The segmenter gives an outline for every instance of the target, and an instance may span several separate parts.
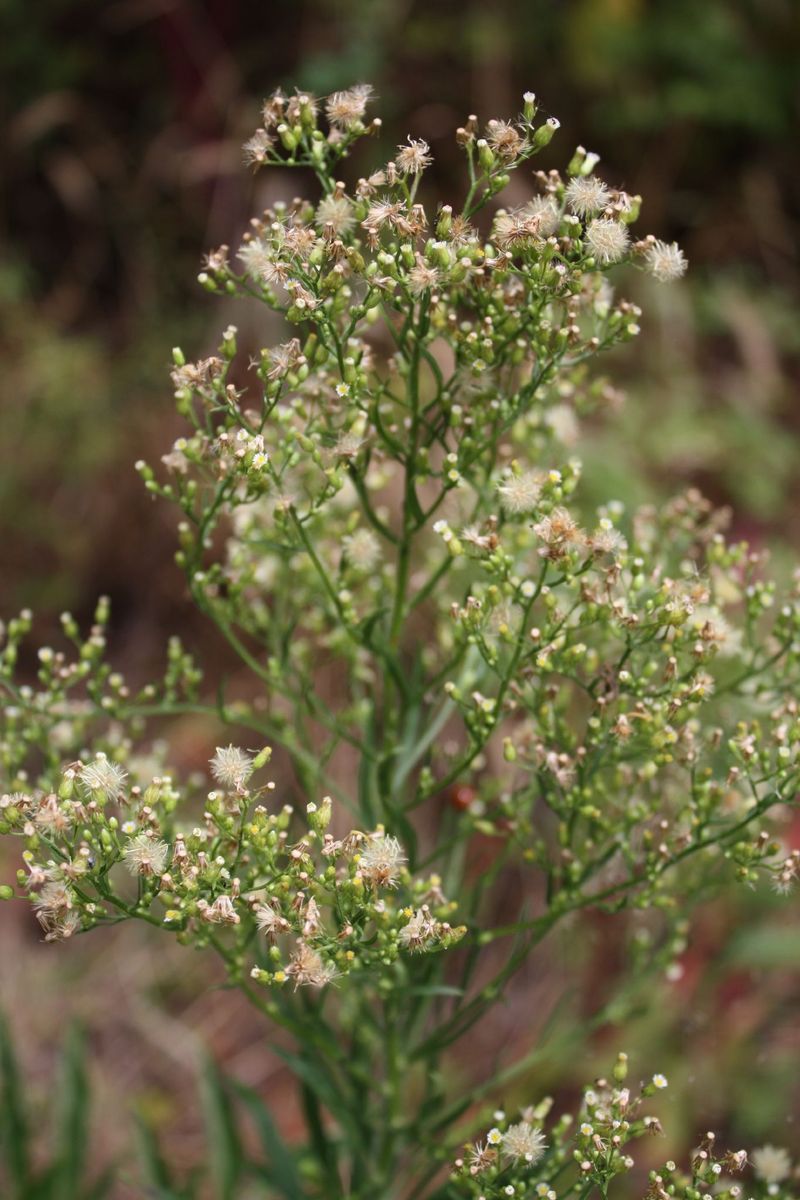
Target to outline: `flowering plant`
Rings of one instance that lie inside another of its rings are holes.
[[[639,308],[614,294],[609,273],[627,263],[669,282],[687,266],[678,246],[631,235],[641,201],[598,178],[597,157],[578,147],[565,172],[533,170],[524,204],[500,206],[509,179],[548,146],[559,123],[541,119],[531,94],[514,122],[469,120],[457,133],[469,177],[464,202],[428,213],[420,198],[430,147],[412,139],[385,165],[348,186],[338,178],[356,142],[380,130],[366,115],[371,89],[360,86],[318,102],[306,94],[272,96],[245,151],[249,163],[303,169],[317,177],[319,199],[276,203],[255,219],[235,255],[224,246],[210,254],[199,281],[212,294],[251,298],[283,318],[291,333],[240,371],[236,328],[225,329],[218,354],[193,363],[174,350],[175,403],[188,428],[155,467],[136,464],[148,491],[178,508],[178,560],[194,602],[245,667],[249,682],[209,697],[193,655],[175,638],[162,682],[135,689],[105,661],[108,602],[101,601],[88,637],[64,614],[65,648],[42,647],[36,684],[18,682],[16,664],[31,614],[8,621],[0,661],[3,704],[1,831],[24,841],[18,888],[28,894],[48,941],[135,917],[222,957],[231,982],[295,1039],[286,1054],[302,1086],[310,1135],[300,1154],[308,1196],[605,1195],[612,1176],[629,1167],[623,1144],[653,1127],[621,1080],[586,1093],[577,1136],[564,1120],[546,1132],[547,1103],[492,1128],[441,1182],[465,1123],[482,1119],[470,1103],[509,1085],[533,1060],[524,1058],[454,1099],[444,1056],[500,1000],[505,985],[551,929],[583,910],[650,912],[634,935],[625,987],[592,1020],[620,1014],[639,981],[672,970],[686,943],[689,903],[731,878],[789,890],[800,863],[773,835],[798,789],[800,581],[779,599],[758,552],[724,538],[725,518],[692,489],[661,509],[582,508],[579,463],[560,447],[577,420],[617,404],[615,389],[588,371],[594,357],[638,334]],[[178,713],[204,713],[228,732],[209,759],[210,784],[176,775],[153,742],[153,728]],[[672,1172],[652,1177],[652,1195],[698,1197],[720,1172],[708,1147],[685,1187]],[[265,775],[273,748],[281,752],[274,781]]]

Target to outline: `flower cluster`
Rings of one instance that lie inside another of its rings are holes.
[[[56,791],[18,790],[0,799],[4,828],[26,842],[18,884],[27,891],[47,940],[65,940],[77,932],[127,916],[138,917],[178,932],[182,941],[216,945],[238,982],[249,958],[255,958],[249,976],[260,983],[321,986],[352,971],[381,971],[391,966],[401,952],[442,950],[458,942],[466,930],[450,923],[455,907],[443,896],[438,876],[412,880],[400,842],[380,829],[368,834],[356,830],[337,840],[328,830],[333,808],[330,798],[309,804],[300,830],[290,805],[264,804],[276,787],[271,781],[252,789],[250,777],[268,762],[268,749],[253,756],[231,745],[218,748],[208,766],[217,787],[206,794],[201,819],[190,824],[191,800],[169,775],[152,777],[145,785],[131,783],[126,769],[102,753],[64,768]],[[124,883],[126,873],[137,881],[134,889]]]
[[[584,1089],[579,1111],[552,1118],[553,1100],[549,1097],[511,1119],[500,1109],[493,1114],[495,1123],[480,1140],[467,1145],[465,1154],[456,1160],[451,1177],[454,1193],[484,1200],[502,1200],[506,1197],[552,1200],[576,1194],[588,1195],[595,1189],[605,1197],[616,1178],[634,1171],[637,1162],[627,1148],[633,1141],[662,1134],[661,1121],[647,1111],[648,1100],[669,1086],[666,1077],[658,1073],[634,1090],[625,1084],[628,1068],[627,1055],[619,1054],[610,1078],[601,1078]],[[709,1132],[694,1152],[688,1173],[680,1170],[672,1160],[660,1170],[650,1170],[646,1200],[701,1200],[711,1196],[734,1200],[742,1196],[791,1196],[784,1188],[793,1172],[787,1151],[767,1145],[754,1152],[749,1160],[746,1150],[719,1150],[714,1132]],[[754,1177],[745,1190],[739,1179],[750,1163]]]

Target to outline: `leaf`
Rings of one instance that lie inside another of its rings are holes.
[[[81,1182],[85,1166],[89,1132],[88,1122],[89,1108],[88,1082],[85,1066],[86,1047],[83,1036],[77,1026],[73,1026],[68,1033],[62,1057],[60,1094],[55,1143],[56,1149],[53,1173],[53,1186],[52,1193],[54,1200],[83,1200]]]
[[[0,1146],[3,1150],[16,1195],[22,1199],[26,1193],[30,1171],[28,1124],[24,1108],[23,1087],[7,1024],[0,1017]]]
[[[267,1159],[269,1179],[288,1200],[296,1200],[303,1196],[303,1184],[293,1156],[280,1135],[267,1108],[256,1092],[237,1082],[233,1082],[232,1087],[249,1112],[256,1126]]]
[[[142,1118],[136,1118],[137,1145],[145,1183],[154,1190],[160,1200],[171,1192],[172,1186],[172,1181],[168,1167],[161,1153],[157,1139],[152,1129]]]
[[[231,1107],[220,1076],[213,1062],[205,1060],[202,1075],[202,1090],[210,1157],[210,1168],[216,1189],[215,1196],[220,1200],[235,1200],[236,1187],[240,1176],[243,1160],[243,1154]]]
[[[320,1104],[313,1092],[306,1084],[301,1083],[301,1097],[306,1121],[306,1125],[316,1157],[323,1166],[337,1195],[341,1190],[341,1182],[339,1178],[336,1147],[325,1131]]]

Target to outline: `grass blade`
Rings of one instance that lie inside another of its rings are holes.
[[[215,1184],[215,1196],[220,1200],[235,1200],[236,1188],[242,1170],[243,1154],[235,1123],[231,1104],[225,1092],[222,1080],[213,1062],[206,1060],[202,1075],[202,1087],[210,1157],[211,1174]]]
[[[23,1086],[8,1027],[4,1019],[0,1018],[0,1144],[14,1190],[13,1196],[24,1199],[30,1176],[29,1136],[27,1119],[24,1107]]]

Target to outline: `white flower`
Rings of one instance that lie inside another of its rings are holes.
[[[530,471],[518,475],[514,474],[507,475],[498,486],[502,507],[508,512],[514,514],[526,513],[534,510],[538,503],[541,492],[540,475],[536,472]]]
[[[609,190],[601,180],[594,176],[583,177],[579,176],[571,180],[566,189],[566,203],[570,210],[577,215],[584,217],[592,213],[602,211],[608,204],[610,197]]]
[[[371,883],[380,887],[396,887],[399,877],[399,873],[406,861],[406,856],[398,840],[381,832],[371,836],[362,850],[359,865],[360,874]]]
[[[117,800],[123,792],[127,773],[118,765],[108,760],[104,754],[99,753],[93,763],[83,766],[80,773],[81,780],[90,791],[102,793],[108,800]]]
[[[148,876],[160,875],[164,872],[169,852],[167,843],[144,832],[132,838],[127,844],[123,852],[125,864],[128,869],[133,875]]]
[[[657,1073],[652,1078],[652,1082],[655,1087],[660,1090],[666,1089],[668,1086],[668,1080],[663,1074]]]
[[[624,255],[628,247],[629,237],[626,227],[612,219],[601,218],[591,221],[586,232],[586,241],[591,253],[600,264],[609,264],[620,260]]]
[[[645,252],[645,262],[648,269],[655,278],[662,282],[670,282],[683,276],[687,268],[687,261],[682,251],[675,241],[669,244],[655,239]]]
[[[253,758],[238,748],[230,745],[226,747],[217,747],[215,755],[210,761],[212,775],[221,785],[231,790],[242,791],[253,771]]]
[[[791,1161],[788,1153],[784,1148],[765,1145],[752,1153],[751,1159],[756,1175],[768,1185],[778,1184],[787,1178],[791,1170]]]
[[[537,1162],[543,1155],[546,1145],[542,1130],[524,1121],[510,1126],[502,1136],[502,1149],[507,1158],[513,1162],[523,1161],[529,1164]]]

